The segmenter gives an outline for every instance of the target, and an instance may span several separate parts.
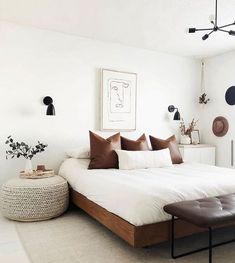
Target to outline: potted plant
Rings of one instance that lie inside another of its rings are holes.
[[[199,104],[207,104],[210,100],[211,99],[207,98],[207,94],[205,93],[201,94],[201,96],[199,98]]]
[[[23,157],[26,159],[25,170],[26,173],[32,173],[33,171],[32,165],[32,161],[31,161],[34,156],[39,153],[45,151],[45,148],[49,145],[45,144],[44,144],[39,141],[38,140],[38,144],[34,146],[30,146],[24,142],[18,142],[13,139],[12,136],[8,136],[6,141],[5,144],[7,144],[9,146],[10,150],[6,150],[6,158],[7,160],[10,156],[12,160],[14,157],[18,158]]]

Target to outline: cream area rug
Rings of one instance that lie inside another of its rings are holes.
[[[46,221],[26,223],[15,222],[17,230],[23,245],[32,263],[164,263],[168,262],[187,263],[208,263],[208,255],[207,251],[196,254],[175,260],[170,259],[170,246],[169,242],[147,248],[139,249],[133,248],[119,238],[114,234],[87,215],[79,209],[73,208],[59,218]],[[214,249],[214,263],[235,263],[235,243],[231,243]],[[207,235],[200,234],[195,236],[181,239],[177,242],[177,250],[181,252],[186,249],[198,248],[198,246],[205,246],[207,243]],[[234,228],[223,230],[219,230],[215,233],[217,241],[231,238],[235,232]]]

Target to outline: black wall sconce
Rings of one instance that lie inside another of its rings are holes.
[[[176,106],[171,105],[169,106],[168,107],[168,111],[170,112],[174,112],[176,110],[175,114],[174,115],[173,120],[180,120],[181,118],[180,114],[178,110],[178,108],[174,107]]]
[[[47,108],[46,115],[55,115],[55,108],[53,104],[53,100],[50,96],[46,96],[45,98],[44,96],[43,103],[48,106]]]

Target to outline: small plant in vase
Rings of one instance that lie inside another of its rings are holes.
[[[23,157],[26,159],[25,172],[27,173],[31,173],[33,172],[32,165],[32,161],[31,161],[34,156],[39,153],[45,151],[45,148],[49,145],[45,144],[44,144],[39,141],[38,140],[38,144],[34,146],[30,146],[24,142],[18,142],[13,139],[12,136],[8,136],[6,141],[5,144],[7,144],[10,148],[10,150],[6,150],[6,159],[8,159],[10,157],[12,159],[16,157],[17,158]]]

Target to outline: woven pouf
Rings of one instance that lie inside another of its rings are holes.
[[[44,220],[56,217],[60,215],[65,212],[68,207],[69,200],[68,185],[66,180],[59,176],[55,176],[50,178],[38,179],[13,179],[9,181],[2,185],[1,192],[1,207],[1,211],[4,216],[10,219],[20,221],[37,221]]]

